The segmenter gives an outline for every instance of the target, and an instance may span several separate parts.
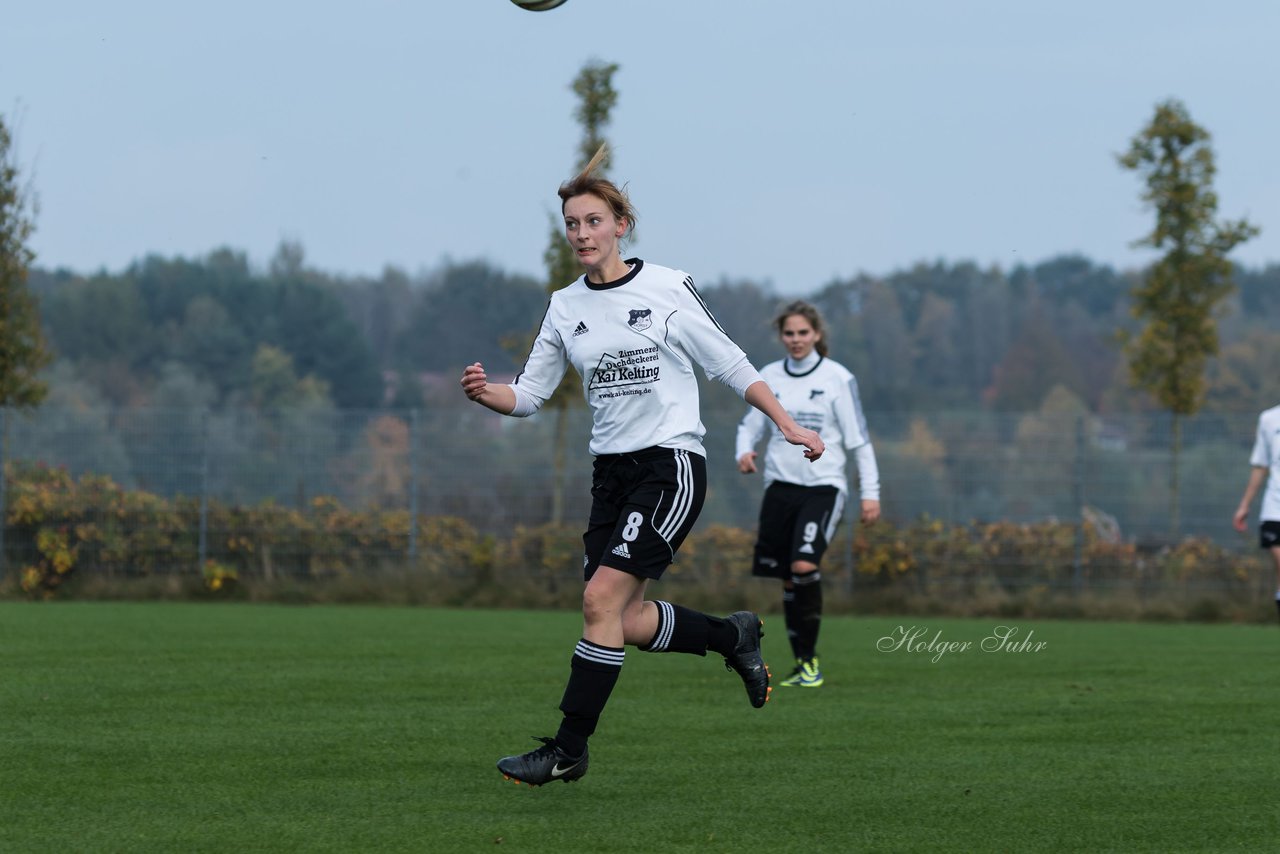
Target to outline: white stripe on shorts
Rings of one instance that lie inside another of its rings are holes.
[[[844,492],[837,492],[836,497],[830,518],[824,532],[825,538],[829,546],[834,537],[842,517],[845,501]]]
[[[664,522],[656,529],[658,534],[669,543],[687,519],[694,497],[694,489],[692,467],[686,450],[676,449],[675,454],[677,488],[672,500],[672,505]]]

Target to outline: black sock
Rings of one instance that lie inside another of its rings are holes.
[[[783,597],[783,606],[785,625],[789,642],[792,650],[793,656],[798,659],[802,657],[800,643],[800,620],[799,613],[795,600],[795,589],[784,588]]]
[[[721,618],[704,615],[707,624],[709,629],[706,648],[727,657],[731,655],[738,641],[737,626]]]
[[[822,593],[820,572],[816,570],[805,574],[793,574],[792,579],[794,583],[795,603],[798,619],[798,658],[811,659],[816,656],[816,644],[820,628],[822,612]]]
[[[564,715],[555,740],[564,751],[572,756],[581,756],[586,749],[588,739],[594,733],[600,717],[620,674],[625,650],[597,645],[583,639],[578,643],[571,661],[571,673],[560,707]]]
[[[638,648],[647,652],[678,652],[704,656],[709,648],[710,620],[706,615],[688,608],[663,601],[655,600],[658,611],[658,626],[654,636],[647,644]]]

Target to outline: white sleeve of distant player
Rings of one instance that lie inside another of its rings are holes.
[[[834,407],[835,414],[841,433],[841,439],[846,449],[852,450],[870,442],[869,434],[860,401],[856,378],[850,373],[848,380],[848,384],[843,393],[838,397]]]
[[[862,500],[880,500],[880,487],[878,469],[873,447],[869,441],[855,448],[854,454],[859,476],[860,496]]]
[[[517,409],[521,408],[520,396],[522,392],[529,397],[537,400],[537,407],[549,399],[559,385],[568,368],[568,360],[563,342],[553,323],[549,304],[537,336],[521,371],[511,386],[517,393]]]
[[[768,418],[760,411],[750,406],[738,426],[735,444],[735,460],[740,458],[745,454],[754,450],[759,441],[765,434],[770,423]]]
[[[1258,424],[1255,442],[1250,458],[1250,464],[1255,467],[1270,467],[1270,455],[1268,447],[1268,438],[1266,429],[1260,417]]]

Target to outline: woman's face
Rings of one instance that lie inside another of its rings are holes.
[[[813,350],[821,336],[816,332],[811,324],[803,315],[794,314],[786,317],[781,326],[780,337],[783,344],[791,358],[797,361],[805,359]]]
[[[572,197],[565,202],[563,211],[566,237],[573,248],[579,261],[589,272],[606,270],[613,263],[620,262],[619,241],[626,230],[626,222],[617,219],[603,199],[592,194],[585,194]]]

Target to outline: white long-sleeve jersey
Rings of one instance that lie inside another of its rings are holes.
[[[842,365],[814,353],[798,364],[787,358],[767,365],[759,371],[788,413],[802,426],[819,432],[827,449],[817,461],[811,462],[786,441],[779,430],[758,410],[749,407],[737,430],[735,458],[754,450],[761,438],[770,434],[765,452],[764,479],[766,485],[776,481],[806,486],[830,485],[847,494],[846,450],[857,453],[861,499],[880,500],[879,477],[854,375]]]
[[[552,294],[538,334],[523,368],[511,387],[540,407],[559,385],[570,363],[579,372],[594,421],[589,449],[594,455],[630,452],[654,446],[684,449],[705,456],[695,363],[712,379],[722,380],[740,392],[759,377],[741,349],[725,333],[702,300],[688,273],[629,258],[634,268],[618,282],[590,284],[585,276]]]

